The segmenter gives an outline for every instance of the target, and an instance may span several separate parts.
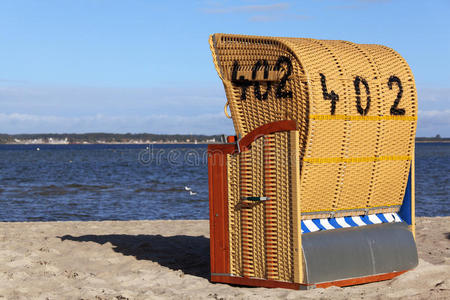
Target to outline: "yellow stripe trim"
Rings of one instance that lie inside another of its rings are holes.
[[[388,161],[403,161],[412,160],[412,156],[381,156],[377,157],[361,157],[343,158],[339,157],[321,158],[303,158],[304,163],[305,162],[312,163],[352,163],[365,162]]]
[[[300,212],[303,213],[320,213],[324,214],[330,212],[340,213],[341,212],[353,211],[357,212],[360,211],[358,210],[363,211],[367,209],[371,210],[384,209],[388,209],[392,207],[398,206],[399,207],[402,205],[400,204],[393,204],[391,205],[384,205],[381,207],[362,207],[352,208],[348,208],[337,210],[328,209],[322,210],[302,211]]]
[[[377,121],[388,120],[409,121],[413,121],[417,120],[417,116],[398,116],[392,115],[394,116],[388,115],[390,116],[357,116],[337,115],[310,115],[309,118],[313,120],[336,120],[357,121],[362,121],[360,120],[369,121]]]

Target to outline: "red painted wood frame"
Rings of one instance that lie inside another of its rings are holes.
[[[208,169],[209,191],[210,225],[210,259],[211,273],[225,274],[229,274],[230,270],[228,216],[228,199],[227,176],[227,155],[237,151],[237,144],[212,144],[208,146]]]
[[[266,124],[259,127],[250,132],[242,138],[239,142],[240,151],[244,151],[249,148],[252,142],[258,138],[272,133],[284,131],[289,131],[297,129],[297,125],[296,121],[290,120],[286,120],[282,121],[279,121]]]

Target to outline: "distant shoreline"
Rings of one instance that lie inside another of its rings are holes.
[[[46,134],[15,134],[11,135],[7,134],[0,134],[0,144],[14,144],[18,145],[23,144],[156,144],[204,144],[215,143],[224,141],[224,135],[210,135],[188,134],[159,134],[139,133],[135,134],[129,133],[124,134],[106,133],[93,133],[71,134],[72,133],[54,134],[48,133]]]
[[[188,134],[161,134],[139,133],[127,133],[123,134],[111,133],[99,133],[83,133],[79,134],[71,133],[54,134],[50,133],[36,134],[0,134],[0,145],[4,145],[8,144],[15,145],[65,145],[75,144],[79,145],[88,144],[107,144],[105,145],[138,144],[146,145],[153,144],[214,144],[226,142],[226,135],[210,135]],[[415,143],[450,143],[450,138],[437,136],[433,137],[416,137]]]
[[[428,141],[419,141],[421,140],[417,141],[416,139],[415,143],[450,143],[450,140],[446,140],[440,141],[436,140]]]
[[[16,142],[8,143],[0,143],[0,145],[184,145],[182,144],[189,145],[199,145],[218,144],[222,143],[221,141],[201,142],[158,142],[137,142],[129,141],[127,142],[111,142],[91,143],[87,142],[79,143],[24,143],[14,143]],[[444,139],[440,140],[416,140],[415,143],[420,144],[435,143],[446,144],[450,143],[450,139]]]
[[[156,142],[144,143],[124,142],[115,142],[111,143],[0,143],[0,145],[184,145],[182,144],[191,145],[200,145],[217,144],[222,142],[196,142],[198,143],[190,142]]]

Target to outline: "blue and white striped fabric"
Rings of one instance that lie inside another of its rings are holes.
[[[301,229],[302,233],[316,232],[316,231],[337,229],[341,228],[362,226],[374,224],[401,222],[403,221],[397,213],[387,213],[381,214],[375,214],[349,217],[329,218],[306,220],[301,220]]]

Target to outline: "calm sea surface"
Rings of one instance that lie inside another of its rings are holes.
[[[208,180],[205,145],[154,145],[146,149],[148,145],[0,145],[0,221],[43,221],[66,220],[132,220],[141,219],[208,219]],[[416,212],[418,216],[427,216],[450,215],[450,144],[429,143],[416,145]],[[189,192],[185,187],[192,188]]]

